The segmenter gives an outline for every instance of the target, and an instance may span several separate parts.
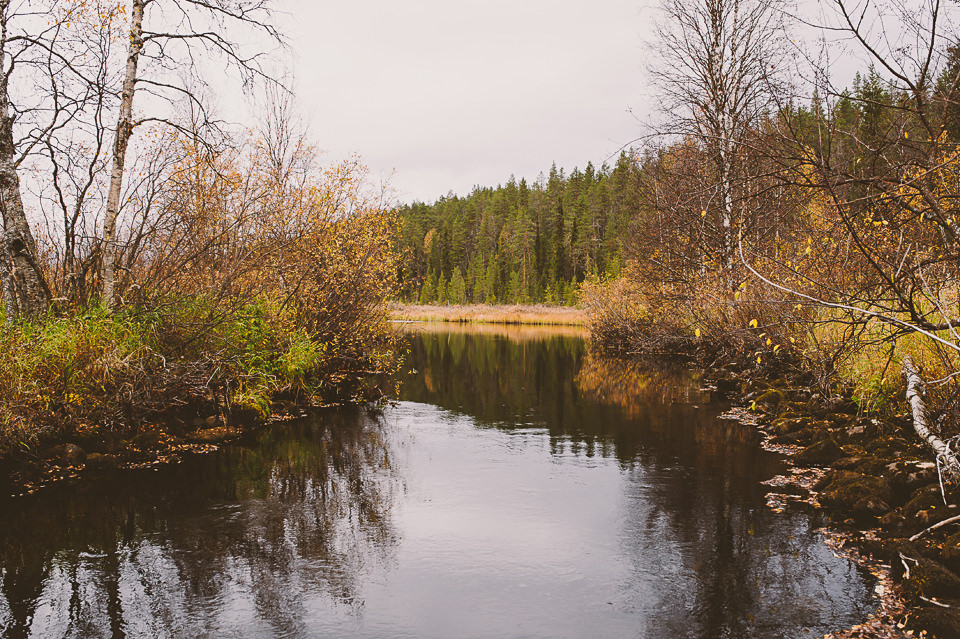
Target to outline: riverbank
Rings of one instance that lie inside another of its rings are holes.
[[[0,490],[19,495],[84,471],[129,468],[173,461],[183,454],[207,450],[252,428],[300,414],[305,407],[335,403],[361,403],[381,401],[388,391],[386,383],[400,362],[400,344],[380,313],[358,312],[353,304],[334,309],[333,328],[324,329],[298,317],[290,305],[281,306],[263,298],[230,308],[201,295],[150,308],[129,308],[110,311],[95,306],[68,314],[0,324],[0,464]]]
[[[547,305],[488,305],[484,304],[462,305],[411,305],[395,303],[389,307],[389,317],[395,321],[495,324],[512,325],[571,326],[582,326],[586,324],[587,316],[585,311],[576,307]]]
[[[787,455],[791,473],[770,480],[769,506],[781,509],[791,503],[824,510],[836,525],[838,532],[825,535],[834,552],[845,554],[878,577],[879,610],[866,622],[831,637],[891,637],[922,636],[948,638],[960,635],[960,520],[936,527],[960,515],[960,487],[941,484],[934,457],[916,435],[908,414],[888,416],[863,411],[850,397],[823,397],[798,373],[758,378],[753,371],[732,364],[709,371],[708,378],[738,406],[728,416],[755,424],[765,435],[765,447]]]

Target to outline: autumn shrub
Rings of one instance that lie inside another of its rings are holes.
[[[638,350],[651,331],[653,320],[637,282],[628,276],[609,281],[585,282],[581,289],[581,301],[589,316],[588,325],[592,341],[604,350],[622,354],[627,354]]]
[[[251,144],[248,152],[211,155],[183,140],[183,159],[174,172],[165,206],[165,222],[141,243],[142,258],[133,264],[126,284],[130,298],[156,308],[160,299],[184,299],[191,305],[202,299],[206,307],[195,309],[196,320],[180,328],[199,335],[183,343],[223,354],[225,378],[233,377],[232,397],[237,403],[266,411],[271,397],[282,395],[309,400],[318,397],[360,401],[381,395],[376,377],[395,366],[398,356],[396,339],[386,325],[385,300],[393,291],[396,269],[393,240],[397,220],[388,212],[383,190],[370,180],[367,169],[355,159],[320,167],[315,152],[301,140],[284,142],[267,137]]]
[[[585,284],[582,291],[582,302],[590,315],[589,324],[592,340],[602,350],[619,354],[674,356],[719,365],[736,362],[739,367],[778,368],[793,364],[798,342],[795,336],[796,309],[766,302],[765,292],[742,282],[731,285],[722,276],[707,274],[693,282],[667,284],[648,280],[634,265],[628,265],[622,277],[612,281]]]
[[[398,340],[385,321],[385,300],[392,292],[396,268],[391,239],[396,226],[380,191],[369,183],[364,167],[353,160],[324,168],[313,166],[308,153],[286,158],[288,171],[267,162],[262,146],[216,154],[176,138],[168,142],[184,145],[160,192],[150,193],[151,202],[130,208],[152,212],[139,225],[127,224],[115,307],[107,309],[96,299],[72,299],[41,319],[2,323],[0,342],[0,448],[35,445],[76,431],[104,429],[128,431],[176,412],[229,417],[237,411],[267,417],[280,401],[302,404],[378,401],[384,397],[384,379],[401,361]]]

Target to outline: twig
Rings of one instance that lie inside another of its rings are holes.
[[[916,325],[886,314],[850,305],[825,301],[776,283],[763,276],[746,261],[743,251],[742,236],[739,241],[739,249],[741,262],[754,276],[770,286],[796,296],[823,307],[840,309],[861,314],[892,324],[909,332],[919,333],[955,351],[960,351],[960,345],[946,340]]]
[[[950,609],[954,607],[925,597],[919,594],[920,599],[926,602],[940,607]]]
[[[910,576],[910,569],[907,560],[917,562],[914,559],[906,557],[903,553],[899,553],[900,558],[905,570],[904,577],[905,580],[909,580]]]
[[[960,375],[960,371],[957,371],[937,380],[932,380],[934,381],[927,382],[927,385],[938,384],[944,383],[948,381],[958,375]]]

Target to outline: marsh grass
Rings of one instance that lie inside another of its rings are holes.
[[[505,306],[491,305],[414,305],[394,304],[389,308],[390,319],[399,321],[502,324],[507,325],[574,326],[582,326],[586,325],[587,315],[583,310],[574,307],[542,305],[509,305]]]
[[[404,333],[417,334],[444,334],[482,335],[500,337],[519,343],[562,337],[585,339],[589,338],[589,332],[585,327],[576,325],[563,325],[559,324],[547,325],[482,323],[460,323],[428,321],[424,322],[406,320],[395,326]]]

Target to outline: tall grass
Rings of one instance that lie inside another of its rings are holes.
[[[98,305],[67,317],[50,317],[33,322],[4,322],[0,327],[0,438],[0,448],[30,448],[75,433],[100,429],[129,430],[180,409],[227,413],[240,409],[266,416],[277,398],[287,396],[303,402],[380,399],[381,389],[367,380],[372,373],[391,371],[397,360],[396,340],[385,327],[371,327],[361,347],[341,335],[317,336],[290,318],[292,311],[263,300],[245,303],[226,311],[221,301],[191,296],[150,310],[131,308],[106,313]]]

